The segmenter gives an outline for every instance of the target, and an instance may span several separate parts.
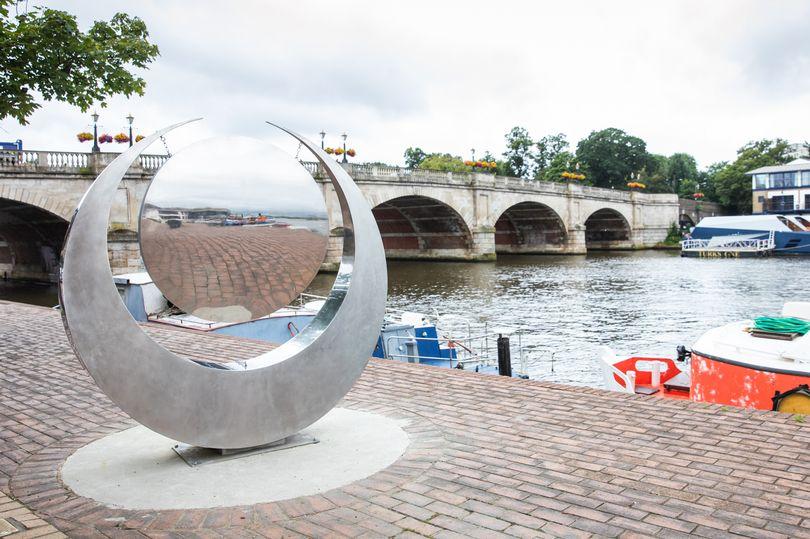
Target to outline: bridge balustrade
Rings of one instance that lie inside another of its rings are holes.
[[[26,150],[0,150],[0,170],[9,171],[44,172],[91,173],[98,173],[118,155],[114,153],[98,153]],[[168,155],[159,155],[145,154],[140,156],[138,163],[143,171],[152,172],[160,168],[168,159]]]

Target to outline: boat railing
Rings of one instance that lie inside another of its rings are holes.
[[[385,350],[389,351],[386,357],[409,362],[417,362],[425,360],[432,360],[446,362],[450,368],[472,364],[491,366],[497,364],[497,358],[491,357],[485,343],[496,339],[502,333],[482,333],[463,338],[443,337],[419,337],[403,335],[390,335],[385,337]],[[430,356],[424,356],[418,353],[416,346],[419,341],[438,343],[456,351],[456,357]],[[516,349],[519,366],[515,370],[521,375],[527,375],[527,371],[523,356],[522,341],[522,330],[517,330],[510,334],[518,337]],[[515,347],[510,340],[510,349]],[[403,352],[401,343],[406,345]]]
[[[434,360],[448,362],[451,368],[459,364],[476,363],[481,363],[486,361],[474,347],[469,339],[461,339],[441,337],[419,337],[404,335],[388,335],[385,340],[385,349],[391,351],[386,355],[393,359],[397,359],[415,363],[425,360]],[[456,350],[456,358],[437,356],[424,356],[419,354],[415,347],[408,349],[407,344],[411,343],[415,345],[418,342],[428,342],[441,344],[446,344],[448,348]],[[400,344],[406,344],[404,353],[397,353],[396,350],[401,349]]]
[[[754,238],[745,235],[737,236],[733,235],[725,236],[716,236],[709,239],[689,239],[682,241],[682,251],[716,251],[759,252],[772,251],[775,247],[775,233],[772,229],[766,238]]]
[[[517,339],[516,343],[510,339],[510,348],[516,352],[512,358],[517,360],[518,365],[515,370],[522,375],[526,375],[528,371],[523,344],[523,335],[528,330],[511,328],[503,331],[490,331],[488,323],[477,324],[474,330],[472,321],[462,316],[450,315],[441,315],[435,308],[433,313],[435,324],[426,318],[425,323],[435,325],[438,335],[453,335],[459,326],[463,326],[462,332],[466,332],[466,336],[462,337],[447,336],[434,338],[426,337],[413,337],[391,336],[387,338],[406,339],[432,341],[456,345],[457,355],[460,359],[453,360],[451,366],[470,363],[492,364],[496,362],[491,354],[497,349],[495,345],[499,336],[506,334]],[[288,307],[292,309],[304,309],[307,303],[314,301],[320,301],[328,299],[324,296],[307,293],[301,293],[297,299]],[[386,307],[386,319],[390,320],[412,312],[405,309]],[[449,361],[444,357],[431,357],[421,356],[422,359]],[[389,354],[389,356],[401,359],[411,357],[406,354]],[[458,322],[448,323],[450,317]],[[467,346],[471,352],[464,350],[462,346]],[[384,346],[389,350],[387,341]],[[454,327],[454,331],[447,330]]]
[[[687,239],[682,242],[682,250],[694,250],[705,249],[708,245],[710,240],[706,239]]]

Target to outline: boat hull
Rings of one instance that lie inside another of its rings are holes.
[[[804,384],[810,383],[810,375],[802,373],[783,370],[769,370],[759,369],[737,362],[704,354],[693,350],[691,357],[691,371],[692,385],[690,393],[691,401],[712,403],[764,410],[774,410],[773,398],[777,392],[784,393]]]
[[[790,232],[776,230],[774,234],[774,250],[768,254],[778,256],[803,255],[810,255],[810,232]],[[748,229],[724,228],[711,228],[698,226],[692,233],[692,239],[709,239],[716,236],[729,236],[738,235],[761,234],[763,239],[767,238],[768,231]],[[712,255],[701,255],[703,256],[720,257],[724,254],[728,257],[737,258],[741,256],[737,253],[713,253]],[[762,256],[758,253],[748,253],[753,256]],[[701,256],[697,254],[683,256]]]

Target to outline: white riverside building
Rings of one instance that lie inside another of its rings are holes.
[[[798,158],[786,164],[762,167],[746,172],[752,179],[752,198],[754,214],[770,213],[810,213],[810,159],[804,158]]]

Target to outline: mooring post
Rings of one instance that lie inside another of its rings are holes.
[[[512,377],[511,357],[509,337],[499,334],[497,341],[498,361],[498,371],[500,375]]]

